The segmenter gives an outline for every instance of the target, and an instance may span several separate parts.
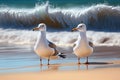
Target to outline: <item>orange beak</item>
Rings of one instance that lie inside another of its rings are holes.
[[[73,28],[71,31],[71,32],[79,30],[77,28]]]
[[[35,31],[40,30],[38,29],[40,28],[36,27],[31,30]]]

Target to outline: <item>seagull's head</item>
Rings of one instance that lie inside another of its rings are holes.
[[[42,23],[41,22],[38,26],[38,27],[33,28],[33,31],[39,31],[37,30],[42,31],[46,31],[46,24]]]
[[[75,28],[74,28],[71,30],[72,32],[75,31],[85,32],[86,30],[86,25],[82,23],[80,24]]]

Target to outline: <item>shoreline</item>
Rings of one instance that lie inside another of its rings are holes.
[[[36,72],[32,72],[22,73],[12,74],[0,75],[0,79],[3,80],[39,80],[37,79],[44,80],[59,80],[57,79],[66,80],[74,80],[72,79],[77,80],[81,80],[79,79],[86,80],[91,80],[89,79],[94,80],[99,80],[103,79],[110,80],[119,80],[120,78],[119,73],[120,75],[120,68],[105,68],[101,69],[87,70],[71,71],[52,71]]]
[[[94,47],[95,49],[94,53],[90,56],[90,64],[84,64],[85,59],[81,59],[81,60],[83,63],[79,65],[77,63],[77,59],[75,55],[73,54],[72,53],[72,48],[70,47],[60,48],[62,47],[57,48],[64,52],[68,55],[68,58],[64,60],[64,63],[62,59],[55,60],[51,60],[51,65],[46,65],[46,60],[42,60],[45,61],[43,66],[41,67],[39,64],[39,57],[31,50],[33,49],[29,49],[30,47],[31,46],[25,47],[16,46],[10,47],[12,46],[4,47],[1,46],[0,56],[1,56],[1,64],[2,64],[0,70],[1,71],[0,75],[0,79],[3,80],[39,80],[37,79],[44,80],[59,80],[57,79],[65,80],[69,80],[73,79],[78,80],[82,79],[83,80],[100,80],[104,79],[111,80],[119,80],[120,78],[119,76],[120,72],[120,54],[119,56],[120,50],[120,46],[96,46]]]

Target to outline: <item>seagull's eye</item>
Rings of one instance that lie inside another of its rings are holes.
[[[42,25],[41,27],[43,28],[45,26]]]
[[[83,27],[81,26],[80,26],[81,28]]]

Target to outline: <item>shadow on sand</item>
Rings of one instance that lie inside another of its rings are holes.
[[[106,65],[104,64],[108,65],[106,64],[112,64],[114,63],[106,62],[88,62],[88,65]]]

